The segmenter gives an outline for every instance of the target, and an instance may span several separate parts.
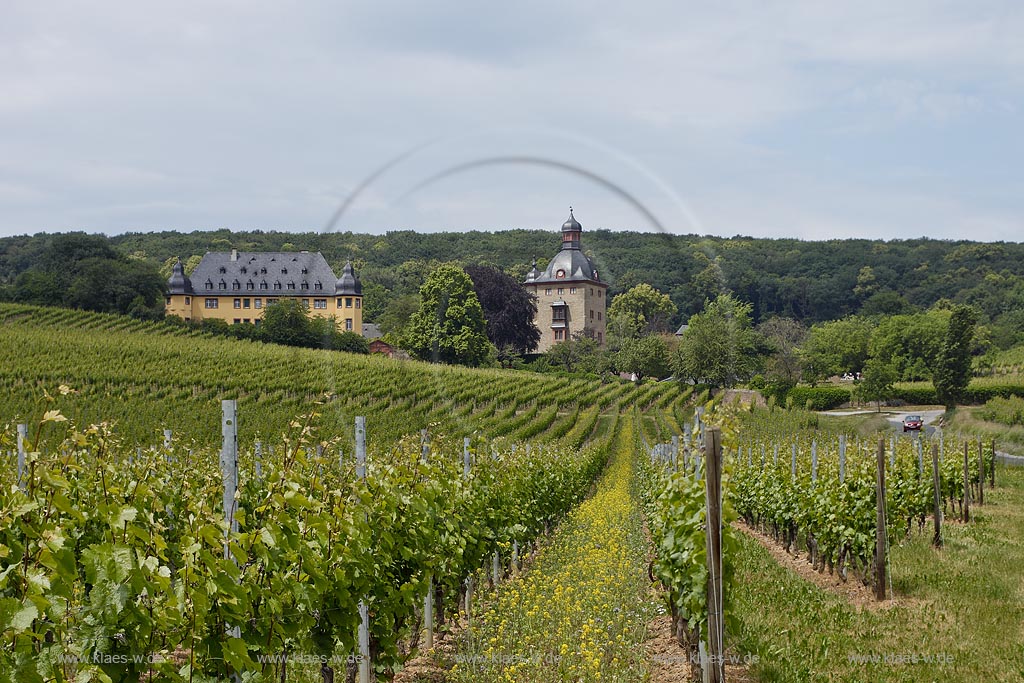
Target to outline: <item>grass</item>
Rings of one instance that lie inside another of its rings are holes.
[[[559,527],[549,542],[542,547],[531,569],[500,587],[491,605],[473,628],[464,633],[457,658],[447,680],[492,683],[508,681],[552,682],[571,681],[620,681],[624,683],[645,680],[646,664],[640,647],[652,607],[644,598],[647,587],[645,542],[639,510],[629,493],[633,440],[631,420],[621,419],[615,441],[612,460],[593,497],[581,504]]]
[[[946,543],[942,551],[931,548],[929,534],[915,535],[891,550],[892,584],[898,599],[885,606],[854,606],[838,595],[807,582],[779,564],[755,541],[743,535],[737,560],[738,585],[742,587],[735,599],[741,649],[760,657],[754,671],[762,681],[1019,681],[1024,679],[1024,582],[1020,571],[1024,563],[1024,469],[1001,467],[997,474],[998,488],[985,494],[986,506],[971,509],[976,518],[968,525],[950,524],[944,527]]]
[[[960,407],[955,410],[952,418],[947,424],[948,431],[971,435],[988,441],[992,439],[996,439],[998,450],[1017,455],[1024,455],[1024,426],[1008,426],[1000,423],[985,421],[979,415],[982,407]]]

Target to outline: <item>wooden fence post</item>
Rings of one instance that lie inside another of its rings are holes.
[[[933,444],[932,449],[932,465],[934,500],[934,529],[933,546],[938,547],[943,547],[943,542],[941,534],[941,518],[942,514],[941,507],[940,477],[938,463],[938,446]]]
[[[964,490],[962,504],[962,519],[964,523],[969,522],[970,518],[969,507],[970,491],[969,468],[969,442],[965,441],[963,447],[963,486]]]
[[[886,558],[887,554],[886,541],[886,499],[885,476],[885,447],[884,438],[879,437],[877,456],[876,507],[876,546],[875,593],[876,599],[881,601],[886,599]]]
[[[722,683],[724,679],[723,606],[721,526],[721,468],[722,462],[721,431],[717,426],[707,430],[705,446],[705,486],[707,510],[706,527],[706,557],[708,572],[707,601],[708,609],[708,659],[705,680],[711,683]]]

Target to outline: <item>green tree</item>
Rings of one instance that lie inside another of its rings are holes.
[[[668,323],[677,312],[677,308],[668,295],[662,293],[647,283],[641,283],[614,298],[609,306],[608,313],[609,320],[621,324],[624,330],[628,332],[630,337],[667,331]]]
[[[879,413],[882,401],[892,397],[894,390],[894,384],[898,378],[897,370],[893,365],[877,358],[872,358],[866,362],[863,372],[863,379],[856,389],[861,399],[869,402],[874,400]]]
[[[756,365],[756,336],[750,321],[751,305],[737,300],[729,294],[721,294],[714,301],[706,304],[704,311],[691,317],[672,362],[672,368],[678,378],[716,387],[727,387],[748,376]]]
[[[589,371],[596,368],[593,359],[599,354],[599,348],[595,339],[581,333],[575,333],[571,339],[556,343],[544,354],[551,366],[561,368],[570,373],[578,371]]]
[[[615,358],[615,364],[620,371],[635,374],[637,383],[648,377],[663,377],[671,373],[667,343],[661,336],[651,335],[644,337],[626,340]]]
[[[955,406],[962,397],[969,383],[971,368],[971,353],[977,319],[977,314],[972,307],[961,305],[953,306],[948,327],[933,377],[933,381],[939,401],[949,409]]]
[[[869,343],[874,327],[870,320],[856,316],[852,316],[812,326],[805,342],[799,349],[804,366],[804,375],[812,384],[830,376],[847,372],[861,372],[869,356]]]
[[[927,312],[908,315],[900,315],[882,318],[870,337],[869,348],[870,356],[892,365],[897,373],[897,380],[910,381],[929,380],[936,366],[949,323],[950,314],[949,310],[932,310]]]
[[[280,299],[269,305],[264,309],[260,331],[260,338],[267,342],[290,346],[303,347],[309,348],[318,346],[319,338],[311,323],[307,310],[297,299]]]
[[[462,268],[455,264],[444,264],[432,271],[420,289],[420,308],[411,318],[404,334],[404,345],[415,357],[433,362],[452,363],[474,366],[484,363],[492,353],[493,348],[487,338],[483,310],[474,290],[472,281]]]
[[[807,337],[807,329],[798,321],[791,318],[774,317],[758,325],[758,332],[763,336],[768,348],[770,349],[765,368],[769,385],[773,393],[782,394],[798,384],[803,372],[803,364],[798,349]]]

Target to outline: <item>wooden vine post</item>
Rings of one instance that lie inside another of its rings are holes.
[[[358,606],[360,621],[358,632],[358,683],[370,683],[371,679],[370,644],[369,639],[369,620],[368,607],[365,600],[361,600]],[[366,480],[366,444],[365,417],[358,415],[355,419],[356,461],[356,475],[362,480]]]
[[[877,600],[882,601],[886,599],[886,499],[885,476],[885,439],[880,437],[877,450],[876,523],[875,582],[875,595]]]
[[[991,447],[993,455],[992,460],[992,464],[990,472],[990,488],[995,488],[995,480],[996,458],[997,453],[996,448],[996,440],[992,438]]]
[[[969,506],[970,490],[969,467],[969,442],[964,441],[963,450],[963,488],[962,511],[962,519],[964,523],[968,523],[970,519]]]
[[[941,534],[941,502],[940,479],[938,463],[938,445],[932,445],[932,468],[933,480],[934,502],[934,529],[933,546],[938,548],[943,546],[943,542]]]
[[[708,572],[707,601],[708,617],[708,655],[705,680],[709,683],[721,683],[725,680],[724,669],[723,619],[721,487],[722,461],[721,432],[719,428],[714,427],[707,430],[705,445],[705,483],[707,510],[706,537],[706,557]]]
[[[984,488],[986,467],[985,466],[983,443],[980,437],[977,442],[978,448],[979,481],[978,484],[978,504],[979,506],[984,504],[984,496],[983,492]]]

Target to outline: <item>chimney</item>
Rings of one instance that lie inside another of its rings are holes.
[[[234,262],[238,260],[238,253],[236,249],[232,249],[231,252],[230,261]]]

